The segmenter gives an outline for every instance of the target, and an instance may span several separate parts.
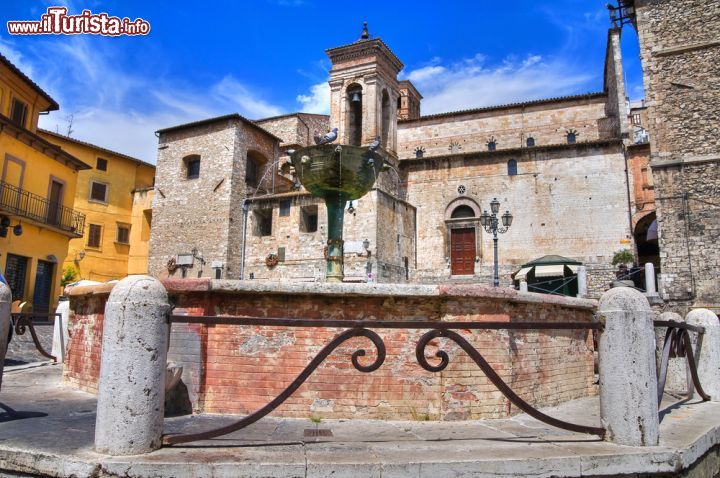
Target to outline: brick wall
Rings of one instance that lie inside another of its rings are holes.
[[[175,314],[199,315],[208,314],[329,319],[480,321],[567,321],[590,322],[596,302],[562,298],[475,286],[373,286],[339,284],[299,284],[270,287],[256,282],[186,280],[164,282],[176,304]],[[364,374],[351,367],[350,354],[363,347],[369,354],[360,361],[367,364],[374,359],[374,348],[366,339],[352,339],[337,349],[311,377],[274,414],[281,416],[306,417],[314,413],[326,418],[341,417],[387,419],[415,419],[419,416],[447,420],[504,417],[518,412],[485,377],[475,364],[455,344],[441,339],[431,341],[425,353],[432,363],[437,350],[444,350],[450,355],[450,365],[442,372],[433,374],[422,370],[415,360],[415,344],[424,330],[376,329],[387,345],[386,363],[376,372]],[[195,411],[224,413],[248,413],[265,405],[282,391],[339,330],[334,329],[185,324],[173,324],[168,359],[184,366],[183,378]],[[594,394],[593,355],[588,331],[464,331],[458,332],[470,341],[519,395],[536,406],[554,405],[566,400]],[[72,316],[71,331],[80,328],[98,336],[103,323],[92,321],[104,303],[75,295],[71,299]],[[88,372],[75,357],[80,334],[72,336],[65,376],[81,377]],[[90,373],[83,378],[86,390],[92,390],[96,375]]]

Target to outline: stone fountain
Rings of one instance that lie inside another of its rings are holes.
[[[346,202],[360,199],[373,187],[378,175],[384,168],[384,161],[381,155],[367,147],[333,144],[322,144],[299,149],[290,156],[298,178],[304,187],[313,195],[324,199],[326,205],[328,218],[328,240],[325,254],[327,271],[326,276],[328,282],[342,282],[344,277],[343,264],[344,259],[343,222]]]

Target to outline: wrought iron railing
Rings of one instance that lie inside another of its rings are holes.
[[[165,446],[215,438],[245,428],[273,411],[289,398],[310,376],[334,350],[353,337],[366,337],[376,349],[375,360],[365,366],[357,359],[366,355],[366,349],[358,349],[351,356],[352,365],[358,371],[368,373],[376,371],[384,363],[386,356],[386,347],[381,335],[369,329],[429,329],[416,343],[416,360],[423,369],[432,372],[440,372],[448,366],[450,358],[447,352],[440,350],[434,354],[440,363],[431,364],[425,356],[427,345],[436,338],[445,338],[453,342],[467,354],[506,398],[520,409],[536,419],[556,427],[576,432],[605,436],[605,428],[571,423],[544,414],[517,395],[492,367],[488,361],[461,335],[454,330],[598,330],[601,325],[597,322],[443,322],[425,320],[337,320],[282,318],[263,318],[220,316],[197,316],[171,315],[171,323],[199,323],[207,325],[218,324],[245,326],[266,326],[336,328],[345,329],[324,346],[299,375],[276,397],[265,406],[231,424],[210,430],[184,434],[167,434],[162,438]]]
[[[46,351],[41,344],[34,327],[33,320],[40,319],[47,322],[52,317],[56,320],[62,320],[62,315],[58,313],[47,313],[43,314],[35,313],[11,313],[11,327],[8,342],[12,340],[13,332],[19,336],[24,335],[27,330],[29,330],[31,337],[36,348],[40,354],[56,362],[57,362],[57,358]]]
[[[85,215],[65,206],[51,201],[47,198],[34,194],[0,180],[0,209],[8,213],[35,221],[76,235],[81,238],[84,229]]]

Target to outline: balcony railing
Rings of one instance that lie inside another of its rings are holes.
[[[62,230],[78,237],[82,237],[85,223],[85,215],[41,196],[34,194],[0,180],[0,209],[5,212]]]

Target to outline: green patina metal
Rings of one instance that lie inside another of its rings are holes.
[[[343,267],[343,223],[345,206],[348,201],[359,199],[367,193],[373,186],[379,173],[383,170],[384,161],[381,155],[365,147],[331,144],[323,144],[300,149],[294,152],[291,157],[298,179],[310,193],[325,200],[328,217],[328,239],[326,255],[327,267],[327,281],[332,282],[342,282],[344,276]]]

